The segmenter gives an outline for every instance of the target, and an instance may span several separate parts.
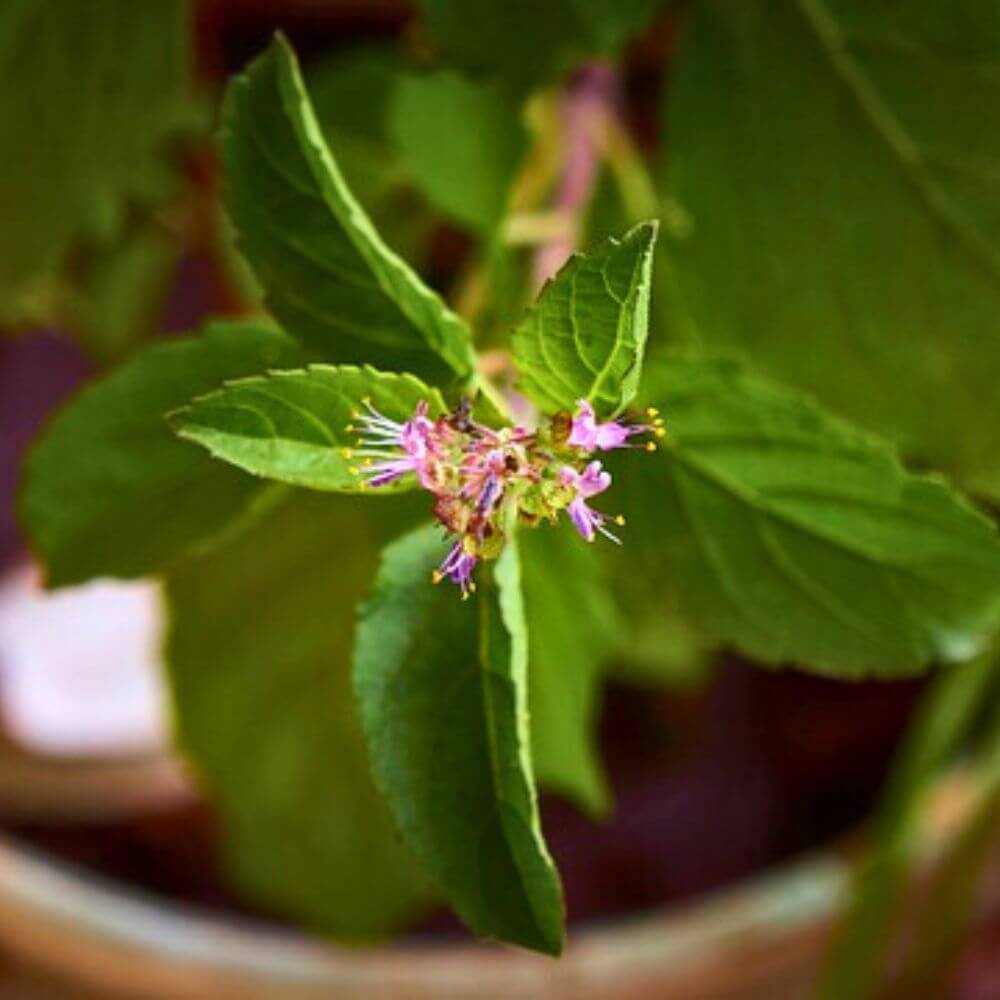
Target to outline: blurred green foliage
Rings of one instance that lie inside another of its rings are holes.
[[[168,658],[180,740],[225,820],[228,870],[259,905],[344,937],[380,937],[416,914],[432,895],[408,850],[476,931],[555,953],[563,938],[558,881],[537,823],[536,780],[598,816],[611,801],[593,738],[604,677],[685,685],[706,676],[717,648],[841,678],[894,677],[972,656],[991,642],[1000,608],[1000,553],[994,522],[940,478],[908,472],[901,460],[947,473],[983,500],[1000,498],[996,332],[1000,206],[995,90],[1000,62],[1000,19],[986,0],[869,5],[858,0],[704,0],[671,9],[652,43],[665,64],[658,147],[629,111],[621,51],[664,13],[659,0],[554,0],[550,3],[425,0],[402,38],[312,53],[303,71],[282,39],[228,84],[219,138],[229,230],[211,194],[192,190],[179,166],[182,149],[206,155],[205,108],[216,97],[193,94],[186,5],[177,0],[146,7],[109,0],[83,4],[0,2],[0,75],[17,99],[1,106],[0,317],[8,328],[60,318],[105,365],[138,351],[53,420],[28,460],[21,511],[52,586],[105,576],[166,575],[173,619]],[[521,532],[476,600],[462,603],[427,582],[442,545],[425,529],[387,548],[354,661],[362,719],[348,688],[354,607],[373,581],[378,547],[427,511],[416,499],[310,498],[287,483],[351,492],[343,427],[366,393],[401,420],[416,400],[476,394],[488,422],[500,423],[515,383],[545,412],[571,408],[584,396],[609,416],[638,401],[664,411],[668,432],[658,454],[609,458],[627,523],[623,550],[573,547],[565,532]],[[950,666],[909,742],[879,828],[885,850],[862,880],[830,982],[838,1000],[866,995],[909,867],[916,812],[941,766],[964,742],[983,660]],[[145,350],[178,256],[188,248],[191,216],[210,220],[218,266],[237,296],[280,323],[209,325],[197,337]],[[980,859],[977,818],[945,889],[950,921],[959,927]],[[548,246],[583,248],[523,314]],[[593,60],[618,65],[602,98],[584,97]],[[667,236],[651,274],[656,226],[629,228],[655,214]],[[955,935],[927,953],[945,963]],[[651,297],[654,333],[643,371]]]

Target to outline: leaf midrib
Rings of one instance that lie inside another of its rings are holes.
[[[862,116],[910,182],[929,214],[956,237],[958,241],[995,284],[1000,285],[1000,253],[973,227],[966,221],[950,195],[925,168],[925,158],[918,143],[905,129],[845,45],[843,33],[822,0],[793,0],[792,5],[797,11],[822,52],[832,74],[853,100]]]
[[[525,875],[518,856],[511,842],[511,836],[504,815],[504,807],[520,812],[505,796],[494,716],[493,700],[487,675],[492,672],[488,654],[491,623],[490,603],[484,594],[479,597],[480,606],[479,659],[477,674],[483,703],[490,760],[490,772],[494,791],[493,800],[493,811],[500,826],[513,865],[520,876],[519,891],[534,925],[534,929],[541,941],[548,941],[532,895],[526,886]],[[494,579],[490,584],[490,589],[499,591],[499,585]],[[501,617],[500,627],[505,628],[499,606],[495,613]],[[495,597],[499,603],[499,592]],[[516,544],[511,540],[507,544]]]

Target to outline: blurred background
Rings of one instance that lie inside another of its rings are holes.
[[[663,106],[691,5],[649,3],[641,29],[625,33],[614,57],[581,49],[562,52],[551,70],[506,38],[529,15],[546,31],[547,4],[513,3],[499,27],[469,4],[480,40],[524,71],[522,93],[477,89],[429,107],[420,85],[424,73],[450,63],[439,20],[437,37],[416,5],[399,0],[194,0],[148,4],[0,0],[0,558],[0,997],[257,995],[247,985],[213,986],[170,968],[169,956],[142,975],[143,953],[101,946],[134,898],[149,908],[133,915],[153,936],[170,933],[149,914],[177,914],[254,934],[292,934],[279,912],[251,902],[224,872],[226,826],[171,748],[169,711],[159,667],[164,625],[157,583],[103,581],[46,594],[18,527],[16,495],[22,459],[45,420],[89,378],[111,369],[150,341],[196,330],[206,317],[255,315],[261,308],[254,281],[236,253],[219,201],[219,167],[213,137],[222,87],[282,29],[298,50],[321,125],[353,189],[388,241],[490,338],[517,316],[535,288],[571,251],[649,214],[683,234],[689,206],[667,194],[649,172],[670,150]],[[678,624],[661,633],[634,634],[634,655],[608,679],[598,732],[616,804],[612,816],[595,823],[557,795],[542,802],[546,834],[565,880],[570,920],[597,933],[641,912],[688,920],[683,946],[643,937],[641,947],[675,969],[636,988],[635,996],[801,997],[818,964],[860,829],[878,799],[893,752],[926,682],[840,684],[793,671],[769,673],[716,650]],[[984,875],[981,903],[947,987],[947,995],[972,1000],[1000,996],[1000,893]],[[776,883],[774,891],[705,913],[701,899],[817,853],[824,852],[808,880]],[[526,211],[524,150],[548,129],[559,132],[543,210]],[[907,443],[902,409],[866,390],[853,415]],[[452,917],[434,911],[407,935],[405,947],[468,941]],[[430,144],[478,180],[470,193],[442,181],[424,150]],[[775,352],[769,367],[829,398],[805,360]],[[975,442],[958,455],[932,435],[913,454],[979,468]],[[90,899],[46,872],[67,873],[103,890],[100,928],[88,924]],[[613,969],[641,946],[613,935],[594,951]],[[682,321],[657,298],[655,337],[683,339]],[[945,828],[962,795],[960,785],[944,787],[935,807]],[[462,69],[478,81],[490,60],[469,44]],[[485,101],[515,107],[513,135],[503,114],[476,119]],[[719,986],[712,970],[736,961],[743,970]],[[996,438],[988,407],[973,436]],[[734,920],[749,931],[735,943],[719,928]],[[548,995],[591,995],[550,984]],[[483,236],[500,224],[501,247]],[[205,938],[224,949],[225,933]]]

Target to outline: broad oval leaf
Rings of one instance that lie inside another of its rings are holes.
[[[278,371],[229,383],[222,389],[201,397],[168,417],[178,436],[202,445],[216,457],[258,476],[317,490],[360,493],[365,487],[365,478],[358,473],[364,459],[353,454],[358,435],[351,428],[366,400],[384,416],[402,422],[412,417],[419,402],[428,402],[430,417],[440,416],[445,408],[439,393],[413,376],[380,372],[368,367],[314,365],[300,371]],[[407,488],[410,477],[383,489]]]
[[[230,83],[225,101],[221,147],[225,168],[225,202],[238,234],[238,246],[249,260],[265,290],[267,305],[287,330],[329,360],[374,364],[390,370],[413,371],[439,384],[468,376],[474,371],[471,337],[466,326],[383,241],[349,190],[323,138],[291,48],[279,35],[269,50]]]
[[[994,5],[976,0],[914,0],[900,5],[860,0],[708,0],[695,5],[671,78],[663,115],[669,153],[663,162],[672,194],[691,223],[672,250],[674,331],[690,321],[694,334],[711,348],[743,351],[756,367],[816,394],[821,401],[891,439],[909,456],[950,472],[971,488],[1000,497],[1000,449],[995,429],[1000,419],[1000,228],[1000,107],[995,71],[1000,59],[1000,29]]]
[[[519,541],[523,566],[524,601],[529,641],[529,695],[532,755],[538,784],[569,797],[592,816],[605,815],[610,807],[610,794],[597,751],[595,733],[603,670],[622,624],[602,578],[595,547],[583,544],[568,521],[523,532]]]
[[[359,938],[382,937],[420,914],[430,891],[414,860],[399,842],[387,808],[372,782],[350,683],[350,644],[356,605],[375,572],[380,531],[373,508],[355,500],[291,491],[279,506],[231,544],[189,560],[168,577],[167,590],[171,618],[166,653],[178,739],[223,819],[223,858],[236,886],[258,905],[324,932]]]
[[[439,884],[460,916],[476,933],[556,955],[562,948],[563,916],[560,882],[541,835],[530,755],[527,709],[526,636],[516,544],[510,540],[491,580],[484,580],[474,599],[463,603],[450,585],[432,586],[431,574],[444,552],[438,529],[429,526],[401,538],[386,549],[373,596],[362,608],[355,658],[355,685],[376,780],[387,798],[404,838]]]
[[[706,632],[767,663],[790,663],[840,677],[902,675],[936,660],[961,660],[977,650],[997,622],[1000,609],[1000,548],[994,527],[939,480],[908,474],[886,448],[793,392],[751,376],[731,363],[675,356],[650,367],[646,393],[665,414],[668,432],[659,455],[630,456],[617,484],[627,505],[639,573],[670,575],[690,611]]]
[[[575,254],[547,285],[514,333],[513,348],[520,376],[520,389],[545,412],[573,408],[579,399],[588,399],[602,415],[618,412],[632,400],[638,387],[648,329],[651,273],[658,224],[649,221],[633,228],[620,240],[611,238],[587,253]]]
[[[163,414],[226,380],[273,367],[301,364],[302,352],[292,340],[278,330],[260,324],[236,323],[211,325],[203,335],[148,348],[108,376],[88,386],[49,422],[30,453],[25,468],[19,509],[32,546],[46,569],[47,584],[54,587],[102,576],[131,578],[157,572],[228,526],[262,495],[261,483],[224,465],[170,434]]]

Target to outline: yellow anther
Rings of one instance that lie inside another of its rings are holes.
[[[645,444],[645,450],[648,452],[654,452],[657,450],[657,446],[655,442],[650,441]]]
[[[468,589],[469,592],[475,592],[477,588],[476,584],[473,580],[473,582],[470,582]]]
[[[370,467],[373,463],[373,458],[366,458],[362,460],[361,465],[364,467]]]
[[[362,398],[362,403],[367,406],[370,406],[372,402],[370,396],[366,396]]]
[[[348,470],[352,475],[357,476],[361,476],[361,470],[356,466],[351,466]]]
[[[442,573],[436,569],[432,571],[431,577],[432,583],[436,585],[440,583],[443,578]]]
[[[659,410],[653,407],[649,407],[646,411],[647,415],[651,418],[656,418],[659,414]]]
[[[348,447],[346,447],[341,449],[342,456],[346,459],[350,459],[354,457],[354,450]]]
[[[658,438],[663,438],[666,434],[665,429],[661,427],[657,427],[654,431],[655,436]]]
[[[620,515],[615,516],[613,520],[616,525],[620,526],[624,526],[626,522],[625,516],[618,514]]]
[[[351,413],[352,419],[361,419],[362,415],[360,411],[356,409],[352,409]],[[349,427],[350,430],[353,430],[353,427]]]
[[[461,596],[461,600],[463,601],[467,601],[469,597],[470,592],[467,590],[462,592]]]
[[[368,489],[369,485],[368,482],[363,480],[359,485],[359,491],[363,492]]]

